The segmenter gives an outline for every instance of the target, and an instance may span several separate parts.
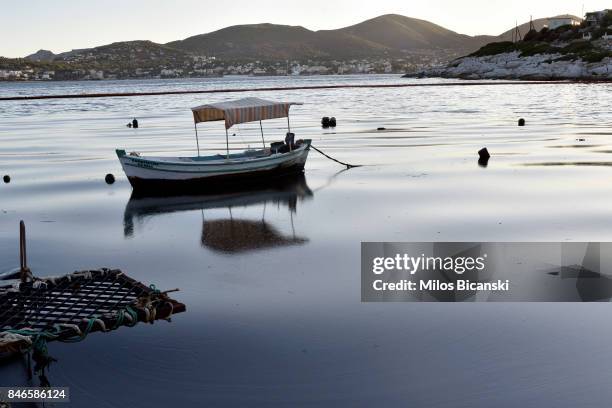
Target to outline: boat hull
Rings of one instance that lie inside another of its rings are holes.
[[[126,155],[124,151],[117,151],[122,167],[132,187],[139,190],[180,189],[188,189],[201,186],[236,185],[299,173],[303,172],[310,146],[310,140],[306,140],[301,146],[290,152],[269,155],[264,157],[244,158],[232,158],[226,159],[221,156],[217,158],[150,158]]]

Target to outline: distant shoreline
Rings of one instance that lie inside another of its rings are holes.
[[[357,76],[394,76],[401,77],[408,74],[399,70],[398,72],[379,72],[363,73],[359,72],[333,73],[320,73],[292,75],[276,75],[272,74],[266,75],[254,74],[232,74],[214,75],[192,76],[162,77],[143,77],[107,78],[91,78],[69,79],[4,79],[0,78],[0,84],[5,83],[51,83],[74,82],[87,82],[131,81],[164,80],[187,80],[227,78],[304,78],[316,77]]]
[[[313,74],[285,75],[235,74],[212,75],[194,76],[160,77],[136,77],[114,78],[91,78],[69,79],[0,79],[0,84],[5,83],[50,83],[73,82],[96,82],[142,80],[170,80],[193,79],[229,78],[236,77],[263,78],[297,78],[320,77],[349,76],[374,76],[379,75],[394,76],[402,76],[403,72],[377,73],[335,73],[321,74],[323,73]]]

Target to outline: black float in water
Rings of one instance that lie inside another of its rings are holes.
[[[336,119],[335,117],[332,117],[329,119],[329,123],[330,127],[336,127]]]
[[[479,158],[478,163],[481,167],[487,167],[489,159],[490,159],[490,155],[486,147],[485,147],[478,151]]]
[[[114,183],[115,182],[115,178],[113,174],[109,173],[110,174],[106,174],[105,178],[105,182],[110,185]]]
[[[10,183],[11,179],[9,175],[4,175],[3,178],[4,183],[8,183],[6,184]]]
[[[383,131],[387,129],[384,127],[379,127],[378,126],[377,131]]]
[[[138,120],[135,117],[132,122],[132,127],[134,128],[138,128],[139,126]]]
[[[518,121],[518,126],[525,126],[525,119],[521,118]]]
[[[132,123],[130,122],[126,125],[128,128],[132,128]]]
[[[480,158],[490,158],[490,155],[487,148],[485,147],[478,151],[478,154]]]
[[[321,124],[323,128],[327,128],[330,127],[330,118],[328,117],[323,117],[321,121]]]

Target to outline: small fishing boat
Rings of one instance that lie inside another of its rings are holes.
[[[115,150],[124,171],[134,189],[165,188],[210,185],[222,183],[241,183],[255,179],[263,179],[303,172],[311,143],[310,139],[296,141],[290,127],[289,110],[292,105],[302,105],[294,102],[275,102],[257,98],[245,98],[241,99],[192,107],[198,155],[193,157],[145,157],[135,153],[127,154],[125,150]],[[197,123],[221,120],[225,121],[226,153],[222,154],[201,156],[197,131]],[[230,153],[228,131],[234,124],[259,121],[263,145],[261,149],[251,149],[238,153]],[[283,142],[274,142],[268,147],[265,142],[261,120],[287,117],[287,133]]]

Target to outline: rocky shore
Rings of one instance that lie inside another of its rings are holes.
[[[584,80],[612,80],[612,58],[607,57],[598,62],[589,63],[579,58],[570,60],[562,54],[538,54],[530,56],[522,56],[520,51],[485,56],[469,56],[460,58],[443,67],[432,68],[415,74],[408,74],[404,77],[435,77],[469,79],[508,79],[543,80],[577,79]]]

